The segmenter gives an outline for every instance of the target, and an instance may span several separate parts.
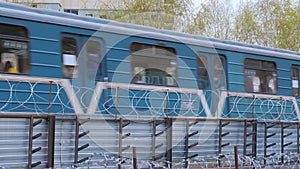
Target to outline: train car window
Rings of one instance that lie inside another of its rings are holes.
[[[299,96],[300,93],[299,88],[299,69],[295,67],[294,66],[291,70],[291,74],[292,86],[292,95],[295,96]]]
[[[29,43],[28,32],[26,28],[21,26],[2,24],[0,24],[0,71],[2,72],[18,74],[20,73],[23,74],[29,73],[30,69]]]
[[[131,51],[131,64],[133,79],[132,78],[133,83],[138,83],[158,85],[173,86],[177,86],[177,61],[176,52],[174,48],[162,46],[154,45],[139,43],[133,42],[130,47]]]
[[[28,32],[25,27],[12,25],[2,24],[0,24],[0,35],[3,36],[3,35],[6,36],[12,36],[19,37],[28,38]]]
[[[91,81],[92,80],[96,79],[96,81],[99,81],[101,76],[101,52],[100,47],[101,47],[99,42],[94,40],[89,40],[87,43],[87,61],[88,77]]]
[[[274,62],[261,60],[251,59],[245,59],[244,64],[244,85],[247,92],[258,92],[272,94],[277,94],[277,78],[276,65]]]
[[[77,51],[77,43],[75,39],[70,37],[63,37],[62,40],[62,69],[64,77],[68,78],[72,78],[76,76],[77,74],[77,56],[78,58]]]
[[[197,64],[198,68],[197,72],[198,76],[198,85],[199,89],[208,89],[210,85],[209,80],[209,75],[207,70],[208,68],[207,58],[203,56],[199,56],[198,58],[197,56]]]

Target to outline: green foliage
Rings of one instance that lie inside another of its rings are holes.
[[[122,16],[118,15],[110,15],[111,16],[107,19],[111,19],[123,22],[138,24],[155,27],[155,28],[172,30],[179,31],[183,31],[190,18],[192,10],[191,11],[192,1],[190,0],[163,0],[165,1],[159,0],[120,0],[121,4],[119,3],[114,6],[109,4],[111,9],[117,9],[123,7],[124,11]],[[115,18],[114,16],[119,16]]]
[[[218,0],[211,0],[201,4],[200,9],[195,18],[194,19],[194,25],[191,26],[190,33],[192,33],[210,37],[213,37],[223,39],[230,39],[231,33],[232,24],[231,23],[233,13],[232,9],[232,5],[230,1],[231,0],[226,0],[222,1]]]
[[[295,51],[299,51],[299,47],[300,42],[298,38],[300,34],[300,17],[298,7],[290,0],[261,0],[255,3],[246,3],[238,14],[235,19],[235,31],[234,40],[254,44],[262,45],[276,48],[280,48],[287,49]]]
[[[255,44],[256,42],[257,37],[256,36],[257,29],[259,28],[259,24],[255,19],[256,17],[254,12],[250,4],[246,4],[241,12],[241,14],[237,16],[236,15],[234,29],[235,29],[234,36],[235,40],[242,42],[250,43],[251,44]]]
[[[194,19],[194,22],[190,26],[189,32],[192,33],[209,37],[213,37],[222,39],[231,40],[277,48],[290,49],[288,50],[299,51],[300,45],[300,5],[291,0],[250,0],[244,3],[241,3],[238,8],[234,10],[231,2],[235,0],[212,0],[210,1],[205,1],[201,4],[200,9]]]

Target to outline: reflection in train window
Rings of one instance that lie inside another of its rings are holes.
[[[212,54],[208,57],[201,55],[197,56],[197,63],[198,85],[199,89],[204,89],[202,90],[211,89],[215,90],[217,89],[222,90],[226,89],[226,81],[225,68],[224,64],[225,60],[223,56],[219,55],[214,55]]]
[[[207,60],[206,57],[202,56],[198,56],[200,57],[197,57],[198,73],[198,85],[199,89],[208,89],[210,85],[209,80],[209,75],[207,70],[208,70]]]
[[[245,88],[247,92],[259,92],[263,93],[276,94],[277,92],[277,77],[276,66],[275,62],[252,59],[245,59],[244,64],[244,80]]]
[[[100,43],[97,41],[93,40],[89,40],[86,47],[87,49],[87,68],[88,72],[87,72],[89,80],[93,80],[100,81],[101,75],[101,52]]]
[[[131,80],[135,83],[152,84],[156,85],[177,86],[177,61],[176,52],[174,48],[147,44],[137,43],[132,43],[131,48],[131,64],[133,79]]]
[[[30,69],[29,44],[28,31],[24,27],[12,25],[2,24],[0,24],[0,71],[8,73],[29,73]]]
[[[223,57],[215,57],[213,64],[214,64],[214,89],[226,89],[226,82],[225,69],[224,62],[225,62]]]
[[[63,37],[62,42],[62,69],[64,77],[68,78],[72,78],[76,76],[78,72],[77,71],[77,44],[75,39],[70,37]]]
[[[292,88],[292,95],[295,96],[299,96],[300,93],[299,88],[299,71],[298,67],[292,67],[291,72]]]

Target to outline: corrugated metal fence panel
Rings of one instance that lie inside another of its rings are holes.
[[[190,149],[189,150],[189,156],[191,156],[195,154],[198,154],[199,158],[209,158],[216,157],[218,154],[218,132],[219,130],[217,121],[201,121],[196,124],[195,125],[190,127],[189,133],[194,133],[192,132],[198,131],[198,134],[195,135],[189,138],[189,145],[198,142],[198,145]]]
[[[117,158],[118,160],[118,147],[119,149],[118,130],[119,130],[117,121],[106,120],[102,119],[92,119],[80,126],[79,133],[83,133],[89,130],[89,134],[80,138],[79,141],[78,147],[80,147],[88,144],[88,147],[78,152],[78,160],[81,160],[87,157],[89,158],[88,163],[90,165],[103,166],[108,165],[108,161],[103,160],[106,158],[113,158],[113,161],[115,161],[114,165],[118,164]]]
[[[298,153],[297,148],[297,137],[300,137],[298,136],[297,135],[297,124],[294,124],[284,129],[284,135],[287,135],[284,140],[284,144],[288,144],[285,148],[284,146],[284,150],[285,154],[287,152],[294,153]],[[289,125],[290,124],[285,124],[285,126]],[[292,144],[289,144],[290,143]]]
[[[283,143],[285,145],[283,153],[297,153],[297,124],[280,122],[266,130],[266,127],[271,126],[273,123],[259,122],[258,121],[257,131],[254,130],[250,124],[245,130],[245,121],[242,120],[238,121],[233,121],[224,119],[220,125],[220,121],[201,121],[192,126],[189,127],[188,134],[191,134],[196,132],[198,133],[188,138],[188,146],[195,144],[193,143],[198,143],[197,145],[188,149],[188,157],[198,155],[189,160],[190,162],[197,161],[206,161],[206,163],[212,162],[217,166],[218,160],[222,165],[222,160],[228,163],[227,158],[231,158],[233,160],[234,152],[234,147],[237,146],[239,155],[248,154],[252,153],[252,149],[257,152],[257,156],[261,158],[265,158],[275,152],[275,156],[280,156],[282,147],[281,142],[284,137]],[[173,123],[173,162],[180,167],[184,167],[184,159],[186,156],[186,128],[187,126],[186,121],[177,121]],[[252,136],[256,131],[257,133],[257,142],[255,143]],[[244,152],[244,148],[245,144],[250,144],[246,148],[246,152]],[[251,125],[255,125],[257,123],[255,120]],[[282,127],[284,128],[284,133],[281,133]],[[252,147],[251,143],[257,144]],[[192,124],[192,120],[187,123]],[[269,147],[267,146],[272,144],[275,144]],[[220,127],[223,123],[224,127]],[[247,122],[248,124],[252,122]]]
[[[74,159],[75,139],[76,119],[75,116],[71,116],[67,115],[69,116],[60,116],[56,117],[55,134],[55,146],[54,157],[55,167],[61,168],[68,167],[72,166],[74,163]]]
[[[30,119],[28,118],[0,118],[0,167],[15,168],[27,168],[28,164],[29,141]],[[35,168],[45,168],[47,164],[48,142],[48,135],[47,131],[48,129],[47,124],[44,118],[42,122],[33,128],[33,136],[41,133],[41,136],[33,140],[32,147],[33,150],[40,147],[42,149],[32,155],[32,163],[41,162],[41,165]],[[39,119],[34,119],[35,122]]]
[[[221,154],[226,156],[224,157],[232,157],[234,154],[234,147],[237,146],[239,155],[244,155],[244,139],[246,139],[246,144],[253,142],[252,137],[244,137],[244,134],[254,132],[252,127],[248,127],[245,132],[245,120],[237,121],[223,120],[222,124],[229,123],[220,128],[220,121],[204,120],[205,121],[200,121],[193,125],[190,125],[188,130],[189,134],[199,131],[188,139],[189,146],[197,142],[197,145],[188,149],[188,156],[199,155],[191,160],[205,160],[215,166]],[[93,157],[94,162],[99,162],[99,154],[103,157],[104,154],[114,154],[115,161],[117,160],[119,151],[119,129],[120,121],[106,121],[94,119],[82,126],[81,132],[89,130],[89,134],[80,140],[80,145],[89,144],[91,145],[79,153],[81,159],[85,157]],[[137,147],[138,160],[151,160],[153,145],[153,122],[149,121],[148,122],[132,121],[123,128],[123,135],[130,134],[130,135],[122,140],[122,147],[124,148],[122,153],[124,158],[132,158],[132,148],[133,146]],[[187,120],[173,120],[172,137],[172,162],[178,167],[183,167],[184,165],[186,154],[186,150]],[[273,137],[267,139],[267,144],[277,143],[276,145],[266,150],[267,155],[273,152],[281,153],[281,124],[279,124],[267,130],[269,134],[276,133]],[[167,151],[167,129],[166,122],[156,127],[158,134],[160,130],[164,133],[155,138],[155,145],[162,143],[162,146],[156,150],[155,155],[161,154],[165,155]],[[265,148],[265,123],[259,122],[257,128],[257,156],[263,157]],[[285,151],[295,152],[297,147],[296,142],[297,126],[293,125],[284,130],[286,134],[293,133],[283,141],[285,145],[290,142],[294,143],[286,147]],[[246,153],[251,153],[252,147],[247,147],[245,154]],[[187,124],[191,124],[195,121],[191,120]],[[225,134],[221,138],[220,135]],[[162,159],[166,160],[166,156]]]
[[[242,122],[237,122],[233,121],[228,123],[228,125],[223,127],[222,130],[222,134],[224,134],[228,133],[229,134],[223,137],[222,138],[222,145],[226,145],[227,144],[229,146],[224,146],[222,149],[221,154],[226,155],[233,155],[234,153],[234,146],[238,146],[239,154],[243,154],[243,150],[244,134],[244,123]]]
[[[175,121],[173,121],[172,127],[172,146],[173,144],[172,153],[172,158],[173,162],[178,163],[179,163],[182,161],[182,157],[184,157],[185,149],[185,141],[186,129],[186,125],[185,121],[181,121],[177,120]]]
[[[118,120],[115,121],[110,119],[106,120],[98,116],[94,116],[90,117],[88,115],[78,116],[79,126],[79,130],[76,134],[76,125],[77,117],[73,115],[67,115],[63,116],[59,116],[56,118],[55,139],[55,168],[62,168],[74,166],[101,166],[101,165],[106,166],[109,162],[102,159],[109,158],[114,158],[112,161],[114,166],[118,163],[119,145],[119,124]],[[88,134],[78,138],[78,145],[76,149],[76,140],[78,136],[88,131]],[[76,160],[78,162],[82,160],[83,164],[76,164]],[[88,121],[80,125],[80,123],[87,120]],[[85,147],[81,151],[80,147]]]
[[[152,132],[153,126],[152,122],[147,122],[147,121],[139,123],[139,122],[132,121],[132,122],[123,129],[123,135],[125,135],[130,132],[130,136],[124,139],[123,140],[123,146],[121,147],[125,147],[130,146],[130,148],[123,152],[124,156],[132,158],[132,148],[136,146],[137,155],[138,159],[143,160],[147,159],[151,159],[152,147]]]
[[[262,156],[267,155],[267,156],[273,153],[276,153],[276,155],[280,155],[282,146],[281,143],[283,137],[284,139],[283,143],[284,145],[290,143],[292,143],[290,145],[286,146],[284,146],[284,152],[282,153],[288,152],[293,153],[297,153],[297,124],[295,123],[288,123],[282,122],[278,123],[267,122],[269,123],[265,123],[261,122],[263,123],[258,123],[257,140],[257,152],[258,156]],[[290,127],[284,128],[284,132],[282,135],[281,131],[283,126],[288,126]],[[265,147],[272,144],[274,144],[274,145],[267,148],[267,150]],[[284,136],[288,134],[290,135],[286,136]],[[264,152],[266,150],[266,155]]]
[[[28,125],[29,123],[29,119],[25,119],[5,118],[0,118],[0,167],[25,167],[27,166],[28,158],[28,143],[29,129]]]
[[[218,155],[218,121],[200,121],[193,124],[195,122],[192,120],[186,120],[182,121],[177,119],[173,124],[173,155],[172,153],[173,158],[172,160],[174,167],[185,167],[185,157],[194,157],[190,161],[201,159],[201,160],[205,159],[212,162],[216,163],[215,157],[219,156]],[[193,144],[198,144],[193,147]],[[191,147],[187,148],[186,146],[191,146]],[[188,152],[185,151],[188,148]]]
[[[88,135],[83,137],[79,140],[79,146],[87,144],[90,146],[79,152],[79,159],[82,159],[86,157],[90,157],[89,163],[101,163],[105,157],[103,156],[110,156],[111,160],[113,157],[117,162],[119,158],[119,147],[121,142],[122,152],[122,157],[125,161],[132,158],[132,151],[133,147],[136,147],[137,157],[138,160],[147,161],[151,160],[152,156],[153,144],[153,121],[141,121],[129,120],[131,121],[123,120],[124,127],[122,129],[122,135],[125,136],[120,143],[119,137],[123,137],[119,134],[120,120],[115,120],[91,119],[91,120],[82,125],[80,129],[81,133],[86,131],[90,131]],[[166,133],[165,132],[155,138],[156,145],[164,144],[155,150],[155,155],[159,155],[166,152]],[[157,133],[161,131],[165,131],[165,126],[166,125],[162,124],[156,127]]]
[[[126,162],[122,165],[130,165],[132,156],[132,148],[136,147],[138,161],[152,161],[152,158],[162,156],[160,159],[166,162],[167,158],[168,133],[166,119],[157,120],[156,126],[153,119],[123,119],[111,117],[107,118],[102,116],[85,116],[79,117],[79,122],[88,121],[80,125],[78,133],[76,133],[77,117],[73,115],[57,115],[55,124],[55,145],[54,158],[55,168],[63,168],[84,165],[90,167],[116,167],[119,161],[119,156],[120,150],[124,161]],[[252,126],[245,128],[245,125],[252,123],[241,120],[200,120],[174,119],[172,125],[172,161],[174,166],[179,167],[184,167],[186,163],[185,157],[194,157],[189,161],[204,161],[214,166],[218,163],[223,162],[219,153],[228,157],[234,155],[234,147],[237,146],[239,155],[244,154],[244,149],[245,143],[254,143],[251,136],[244,137],[246,133],[251,133],[253,129]],[[30,118],[0,118],[0,167],[15,168],[26,168],[28,164],[28,152],[30,125]],[[279,154],[282,152],[297,153],[299,146],[297,142],[298,137],[297,132],[299,126],[297,123],[279,122],[275,123],[263,122],[252,122],[257,125],[257,139],[256,146],[257,156],[263,158],[273,153]],[[48,133],[49,125],[46,119],[42,119],[41,123],[33,127],[33,135],[41,134],[41,136],[33,140],[32,150],[41,147],[41,150],[33,154],[32,159],[32,163],[39,162],[43,163],[36,168],[45,168],[48,162],[48,138],[50,134]],[[246,153],[250,153],[253,147],[249,146]],[[74,164],[75,160],[84,162],[80,164]],[[123,124],[121,135],[119,132],[121,124]],[[34,122],[38,122],[39,118],[34,118]],[[76,140],[79,135],[83,136]],[[79,145],[76,147],[77,140]],[[121,145],[122,149],[118,149]]]
[[[39,124],[33,128],[33,136],[40,134],[42,135],[38,138],[33,140],[32,148],[33,150],[36,149],[40,147],[42,149],[32,155],[32,163],[40,162],[43,163],[36,168],[45,168],[48,163],[48,134],[49,136],[48,129],[48,123],[46,119],[43,119],[42,123]],[[37,121],[39,119],[34,119],[34,121]]]

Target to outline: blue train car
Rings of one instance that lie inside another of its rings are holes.
[[[232,134],[228,140],[237,145],[241,142],[241,133],[244,133],[244,155],[248,149],[248,120],[260,120],[260,128],[252,128],[256,134],[264,134],[265,140],[256,139],[266,144],[264,147],[252,146],[252,152],[268,156],[270,146],[265,143],[272,135],[268,135],[267,129],[271,128],[262,122],[298,122],[300,114],[299,109],[300,79],[300,54],[295,52],[185,34],[94,18],[77,16],[63,13],[29,8],[12,4],[0,2],[0,115],[55,115],[59,120],[57,137],[56,161],[71,163],[80,161],[78,152],[83,149],[84,155],[90,153],[92,157],[96,152],[84,152],[89,145],[95,146],[93,151],[105,147],[121,156],[125,145],[137,144],[135,138],[144,139],[148,149],[141,152],[141,158],[149,154],[154,161],[157,150],[162,153],[168,148],[166,161],[188,159],[189,148],[195,148],[194,152],[204,151],[208,154],[218,155],[225,151],[230,151],[222,141],[222,137]],[[91,130],[91,139],[83,140],[90,143],[80,148],[76,147],[79,143],[78,139],[89,133],[79,134],[79,122],[66,122],[65,117],[95,117],[87,129]],[[292,150],[299,150],[299,145],[286,143],[284,130],[290,126],[280,126],[271,131],[281,130],[282,139],[276,136],[272,141],[277,142],[282,141],[282,146],[274,149],[283,151],[286,145],[292,145]],[[230,119],[245,122],[229,124],[231,131],[223,133],[223,127],[229,125],[221,121]],[[134,123],[131,128],[122,130],[131,123],[123,123],[123,119],[143,120],[143,123]],[[200,130],[211,134],[189,140],[195,143],[190,147],[188,138],[198,134]],[[99,123],[102,119],[116,120],[108,123],[114,130],[106,130],[105,123]],[[133,139],[124,144],[122,140],[130,135],[122,135],[126,131],[132,134]],[[0,157],[12,159],[4,153],[6,149],[0,146]],[[292,140],[299,140],[295,133],[300,131],[299,127],[291,129],[294,133]],[[94,145],[98,141],[106,141],[102,147]],[[174,126],[174,134],[164,129]],[[196,123],[186,123],[183,119],[196,120]],[[169,151],[172,140],[175,146],[174,151]],[[74,144],[66,137],[77,139]],[[0,165],[11,166],[0,160]],[[24,133],[22,127],[13,127]],[[33,160],[28,154],[28,162]],[[7,145],[0,140],[0,145]],[[209,120],[220,120],[216,123]],[[207,120],[204,124],[198,122]],[[104,139],[98,133],[105,135]],[[148,118],[154,120],[149,123]],[[116,135],[111,131],[118,131]],[[189,128],[195,124],[195,128]],[[3,129],[0,133],[6,133]],[[170,122],[166,119],[175,120]],[[45,141],[39,144],[44,145]]]

